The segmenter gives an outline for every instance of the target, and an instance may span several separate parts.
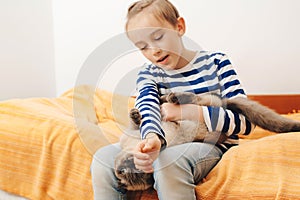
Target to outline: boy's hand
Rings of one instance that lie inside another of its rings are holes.
[[[163,103],[161,106],[161,108],[162,120],[167,121],[172,121],[187,120],[191,120],[195,121],[204,122],[203,114],[201,106],[194,104],[185,104],[179,105],[171,103]]]
[[[177,121],[182,119],[182,112],[181,107],[182,106],[171,103],[163,103],[160,108],[161,108],[161,110],[162,120],[167,121]]]
[[[140,142],[139,142],[134,151],[134,161],[136,168],[145,172],[146,173],[152,173],[153,171],[153,167],[152,165],[159,155],[161,146],[161,142],[157,134],[153,133],[149,133],[146,137],[146,139],[145,139]]]

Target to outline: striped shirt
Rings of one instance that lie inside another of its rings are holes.
[[[138,108],[142,116],[142,122],[140,127],[141,137],[144,139],[148,133],[153,132],[164,138],[164,133],[160,126],[161,122],[161,118],[159,97],[170,92],[192,92],[196,94],[212,93],[218,95],[222,98],[246,97],[244,90],[241,85],[236,73],[231,63],[225,54],[199,51],[190,63],[181,69],[173,70],[165,70],[152,64],[145,64],[141,69],[138,75],[137,82],[137,87],[138,95],[134,106]],[[249,134],[252,130],[254,126],[242,115],[220,107],[202,106],[204,119],[206,125],[209,131],[218,131],[225,134],[229,137],[220,147],[226,150],[232,146],[238,145],[238,134]]]

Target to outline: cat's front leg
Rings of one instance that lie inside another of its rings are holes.
[[[172,93],[168,94],[165,98],[166,98],[167,102],[177,104],[195,104],[201,106],[215,106],[219,107],[223,106],[223,103],[221,99],[218,95],[212,94],[205,94],[197,95],[193,93],[189,92],[175,92],[177,93]]]
[[[175,93],[170,93],[164,97],[167,100],[165,101],[171,103],[176,104],[195,104],[197,102],[197,98],[198,98],[196,94],[189,92],[177,92]]]

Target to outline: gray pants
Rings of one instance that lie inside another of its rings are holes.
[[[195,192],[195,187],[209,172],[217,163],[222,157],[222,151],[213,145],[202,143],[188,143],[170,147],[169,147],[162,151],[153,165],[154,169],[154,178],[155,182],[154,187],[158,194],[159,200],[180,200],[184,199],[191,200],[196,199]],[[93,188],[95,200],[111,200],[126,199],[126,194],[123,194],[118,190],[116,178],[114,174],[114,158],[121,151],[119,144],[113,144],[100,149],[95,153],[91,167]]]

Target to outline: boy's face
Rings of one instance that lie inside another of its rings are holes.
[[[178,23],[175,27],[165,20],[159,20],[152,15],[146,12],[140,13],[135,16],[128,22],[127,29],[127,34],[129,38],[141,51],[144,56],[154,64],[158,66],[167,70],[175,69],[179,69],[187,64],[182,57],[183,52],[184,48],[182,43],[181,36],[184,34],[185,30],[184,22],[182,18],[178,20]]]

